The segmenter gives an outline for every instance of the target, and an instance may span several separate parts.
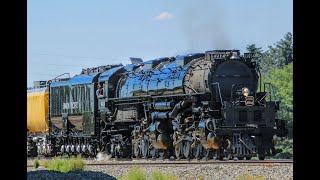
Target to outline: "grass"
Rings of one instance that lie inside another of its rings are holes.
[[[139,168],[135,167],[133,167],[127,174],[122,177],[121,177],[118,179],[125,180],[147,180],[147,177],[145,172]]]
[[[33,166],[35,167],[33,168],[38,168],[40,165],[40,163],[38,159],[37,158],[34,162]]]
[[[164,173],[160,171],[157,170],[152,172],[151,177],[148,177],[146,173],[141,169],[137,167],[133,167],[129,172],[122,177],[118,178],[121,180],[178,180],[178,178],[172,173]]]
[[[236,179],[239,180],[265,180],[265,177],[261,175],[257,176],[255,176],[248,174],[242,174]]]
[[[69,159],[61,158],[57,158],[57,157],[51,160],[49,160],[44,163],[44,167],[48,169],[49,170],[53,170],[63,172],[67,172],[77,170],[83,170],[85,165],[85,163],[83,159],[79,156],[78,157],[74,157]]]
[[[177,177],[172,173],[164,173],[160,171],[154,171],[153,170],[151,179],[154,180],[177,180]]]

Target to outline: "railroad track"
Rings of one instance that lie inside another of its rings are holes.
[[[220,160],[222,161],[217,160],[213,160],[211,159],[206,161],[204,160],[168,160],[167,159],[163,160],[141,160],[137,159],[129,160],[117,160],[113,158],[107,161],[106,160],[98,161],[97,162],[95,158],[90,158],[90,159],[95,162],[89,162],[85,164],[88,166],[130,166],[134,165],[145,166],[162,166],[164,165],[168,166],[173,165],[171,166],[180,165],[189,165],[210,164],[243,164],[241,163],[256,165],[258,164],[263,165],[275,165],[290,164],[294,163],[292,159],[269,159],[261,161],[262,160]],[[33,167],[33,165],[27,165],[27,167]],[[89,159],[85,159],[85,161],[88,161]]]

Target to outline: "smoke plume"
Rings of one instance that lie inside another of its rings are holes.
[[[183,33],[185,33],[189,49],[193,50],[206,48],[215,49],[231,49],[228,33],[225,26],[228,22],[226,17],[224,8],[219,5],[215,0],[205,0],[201,1],[188,1],[191,3],[181,6],[181,14],[180,21]]]
[[[109,155],[105,153],[99,152],[96,157],[96,160],[99,161],[104,161],[102,160],[109,161],[110,160],[112,155]]]

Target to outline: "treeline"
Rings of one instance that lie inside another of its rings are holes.
[[[277,42],[272,46],[270,45],[266,51],[263,51],[261,47],[257,47],[255,43],[247,46],[246,48],[248,52],[257,53],[263,55],[259,59],[255,59],[260,69],[261,73],[262,82],[268,82],[273,84],[273,100],[280,100],[280,110],[277,115],[278,118],[286,120],[289,131],[288,138],[280,138],[276,147],[282,151],[282,152],[277,155],[278,158],[288,158],[292,157],[293,153],[293,141],[292,137],[293,117],[293,37],[292,33],[288,32],[284,36],[281,40]]]

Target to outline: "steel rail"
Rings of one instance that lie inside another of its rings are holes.
[[[220,160],[207,160],[209,161],[201,160],[189,160],[191,161],[185,160],[134,160],[130,161],[118,160],[110,160],[107,162],[101,162],[97,161],[93,163],[86,163],[86,166],[132,166],[136,165],[143,166],[148,165],[146,166],[153,165],[151,166],[168,165],[193,165],[220,164],[241,164],[241,163],[257,165],[257,164],[266,165],[273,165],[292,164],[293,160],[289,159],[291,160]],[[33,167],[33,165],[27,165],[27,167]],[[42,166],[44,165],[40,165],[40,167]]]

